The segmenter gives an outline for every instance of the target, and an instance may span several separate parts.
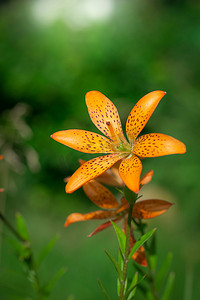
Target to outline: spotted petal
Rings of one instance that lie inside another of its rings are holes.
[[[182,154],[186,152],[186,148],[184,144],[178,140],[174,138],[164,134],[154,133],[150,134],[147,134],[142,136],[137,139],[133,147],[133,153],[140,157],[155,157],[167,155],[172,154]]]
[[[127,136],[130,142],[132,142],[135,140],[146,124],[157,106],[160,101],[166,93],[166,92],[161,91],[157,90],[159,91],[154,91],[150,93],[149,93],[140,99],[136,104],[129,115],[129,116],[126,123],[126,130]]]
[[[112,145],[110,141],[106,138],[98,134],[91,132],[83,130],[78,130],[74,129],[76,130],[67,130],[59,131],[53,134],[52,135],[51,137],[55,140],[65,145],[81,152],[88,153],[112,153],[113,151]]]
[[[85,214],[77,213],[73,213],[67,217],[66,221],[64,226],[66,227],[73,223],[77,222],[90,220],[94,219],[98,220],[110,218],[113,216],[113,212],[111,211],[96,211]]]
[[[88,198],[94,203],[98,206],[105,209],[114,209],[119,207],[120,205],[112,193],[105,187],[101,184],[95,180],[92,180],[83,185],[83,189]]]
[[[91,91],[86,94],[86,103],[90,117],[95,126],[103,133],[108,137],[113,140],[113,133],[109,130],[108,123],[109,122],[110,122],[112,129],[113,127],[114,133],[118,136],[120,136],[122,140],[125,140],[122,130],[120,118],[117,109],[113,103],[104,95],[101,93],[97,91]]]
[[[95,178],[104,172],[117,162],[119,160],[124,156],[117,154],[111,154],[109,155],[101,156],[88,161],[79,167],[79,168],[72,176],[66,186],[65,190],[67,193],[71,193],[82,186],[82,185]]]
[[[151,199],[147,200],[144,200],[136,202],[133,208],[132,218],[145,219],[150,219],[158,216],[166,212],[172,204],[172,203],[163,200],[155,199]]]
[[[142,164],[139,158],[134,155],[132,155],[132,156],[126,159],[124,159],[120,165],[119,170],[119,174],[122,179],[127,187],[134,192],[137,193],[139,192],[139,188],[140,176],[142,169]]]

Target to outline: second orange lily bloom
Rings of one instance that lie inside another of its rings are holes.
[[[118,112],[115,106],[108,98],[98,91],[91,91],[86,94],[86,103],[91,120],[96,126],[106,137],[89,131],[73,129],[74,130],[65,130],[54,133],[51,137],[55,140],[76,150],[86,153],[103,153],[108,155],[97,157],[86,162],[75,172],[67,184],[65,189],[67,193],[71,193],[86,183],[102,174],[117,162],[122,160],[119,166],[119,175],[127,187],[138,194],[139,189],[140,177],[142,169],[142,164],[140,158],[155,157],[173,154],[182,154],[186,152],[186,148],[184,144],[178,140],[167,135],[158,133],[145,134],[137,138],[151,116],[159,102],[166,93],[160,90],[149,93],[140,99],[129,114],[126,124],[126,131],[128,142],[124,136]]]

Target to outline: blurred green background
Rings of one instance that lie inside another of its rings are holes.
[[[0,134],[0,153],[5,155],[0,167],[0,185],[6,189],[0,196],[0,208],[14,225],[15,212],[19,211],[23,214],[28,226],[36,255],[49,239],[59,233],[60,237],[52,252],[44,262],[40,270],[42,280],[47,281],[53,272],[64,265],[68,270],[55,286],[50,299],[94,300],[104,298],[97,282],[97,278],[101,279],[112,298],[116,299],[116,277],[112,267],[104,252],[104,248],[117,255],[117,242],[111,228],[91,238],[86,237],[99,223],[95,221],[74,224],[67,228],[63,227],[67,215],[73,212],[86,212],[97,209],[84,195],[81,189],[70,195],[65,194],[63,178],[73,173],[78,166],[78,158],[88,159],[93,156],[74,151],[50,139],[50,134],[58,130],[74,128],[85,129],[97,132],[88,115],[84,99],[85,92],[92,90],[99,90],[112,100],[117,107],[124,126],[127,117],[135,103],[148,92],[160,89],[168,92],[157,108],[143,132],[158,132],[167,134],[177,138],[186,144],[188,152],[184,155],[177,155],[145,160],[143,172],[153,169],[155,173],[152,183],[143,190],[144,197],[157,197],[176,203],[165,215],[149,222],[149,228],[157,226],[159,265],[169,251],[174,254],[172,268],[176,275],[175,284],[171,300],[199,299],[200,287],[198,283],[200,276],[200,241],[199,237],[200,203],[199,199],[200,147],[199,137],[200,119],[200,7],[198,1],[180,0],[131,0],[127,1],[113,0],[37,0],[38,1],[0,1],[0,94],[1,101]],[[0,251],[0,299],[35,299],[30,283],[23,273],[20,263],[6,238],[11,235],[1,223]],[[143,299],[139,293],[136,299]]]

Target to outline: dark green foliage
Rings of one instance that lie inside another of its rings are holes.
[[[200,75],[199,6],[196,1],[180,1],[166,0],[142,1],[133,1],[114,1],[113,13],[106,19],[95,21],[81,27],[73,27],[70,18],[45,23],[45,17],[48,11],[40,7],[40,18],[34,18],[32,1],[4,1],[0,8],[0,89],[1,93],[0,132],[0,154],[5,154],[5,160],[0,162],[0,187],[5,187],[5,192],[0,194],[0,207],[11,220],[18,210],[25,218],[37,253],[59,232],[61,237],[51,254],[51,258],[47,257],[40,266],[40,270],[46,281],[63,265],[67,265],[69,271],[58,283],[52,291],[52,299],[61,298],[84,299],[102,299],[102,294],[96,283],[98,276],[105,282],[107,291],[111,291],[114,278],[110,270],[110,262],[105,259],[103,249],[115,247],[111,228],[90,239],[86,239],[86,235],[93,230],[96,224],[75,224],[65,230],[63,226],[66,216],[75,211],[86,212],[94,208],[80,190],[71,195],[65,195],[63,178],[73,173],[78,166],[78,158],[88,159],[94,156],[74,151],[50,139],[50,134],[60,129],[79,128],[98,132],[89,119],[84,99],[85,92],[96,89],[106,94],[118,107],[123,126],[129,113],[137,100],[148,92],[157,89],[167,90],[167,95],[163,98],[143,132],[161,132],[176,137],[187,145],[187,155],[166,156],[161,158],[144,160],[143,174],[150,169],[155,170],[150,190],[153,197],[160,195],[163,199],[175,202],[173,209],[165,215],[149,222],[150,226],[159,228],[157,235],[159,256],[156,262],[158,273],[169,250],[173,253],[172,269],[176,275],[174,287],[171,300],[184,300],[184,284],[190,270],[193,278],[200,278],[199,236],[200,188],[199,182],[200,164],[199,122],[200,118],[199,100],[200,96],[199,81]],[[7,232],[4,227],[0,245],[1,257],[0,284],[1,296],[4,300],[35,298],[31,288],[27,283],[26,277],[19,275],[20,266],[14,251],[26,258],[30,255],[21,243],[14,241],[16,250],[11,250]],[[13,117],[8,118],[9,112],[20,102],[28,105],[28,114],[23,117],[31,130],[27,136],[26,126],[13,129]],[[33,162],[35,157],[32,150],[37,152],[41,168],[30,168],[27,157]],[[198,299],[200,292],[199,284],[194,280],[191,299]],[[8,149],[14,151],[19,159],[11,162]],[[83,276],[87,265],[89,276]],[[79,16],[75,14],[75,19],[79,21]]]

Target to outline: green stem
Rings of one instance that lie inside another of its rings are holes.
[[[158,300],[158,295],[155,284],[155,279],[154,272],[152,268],[150,257],[150,253],[149,248],[146,242],[144,245],[146,251],[145,252],[147,261],[149,276],[148,275],[151,288],[151,290],[154,300]],[[140,219],[139,222],[140,223],[136,223],[141,233],[141,235],[143,235],[145,234],[143,225]]]
[[[23,242],[27,242],[26,241],[15,229],[5,217],[6,216],[2,216],[4,215],[0,212],[0,218],[4,223],[17,238],[18,239],[20,240],[18,241],[25,243]]]
[[[127,270],[128,264],[129,258],[128,260],[129,251],[131,228],[132,215],[133,205],[135,204],[129,204],[128,217],[127,221],[126,234],[126,242],[124,256],[123,267],[122,274],[123,278],[120,283],[120,294],[119,299],[122,300],[124,296],[126,280],[127,276]]]
[[[42,300],[44,295],[43,294],[43,290],[41,286],[37,271],[37,268],[34,259],[32,251],[30,248],[30,245],[28,241],[22,237],[10,223],[0,211],[0,218],[8,228],[15,236],[20,242],[26,245],[31,251],[30,257],[29,260],[26,261],[27,266],[28,264],[29,270],[34,270],[35,274],[35,288],[38,294],[38,300]]]

